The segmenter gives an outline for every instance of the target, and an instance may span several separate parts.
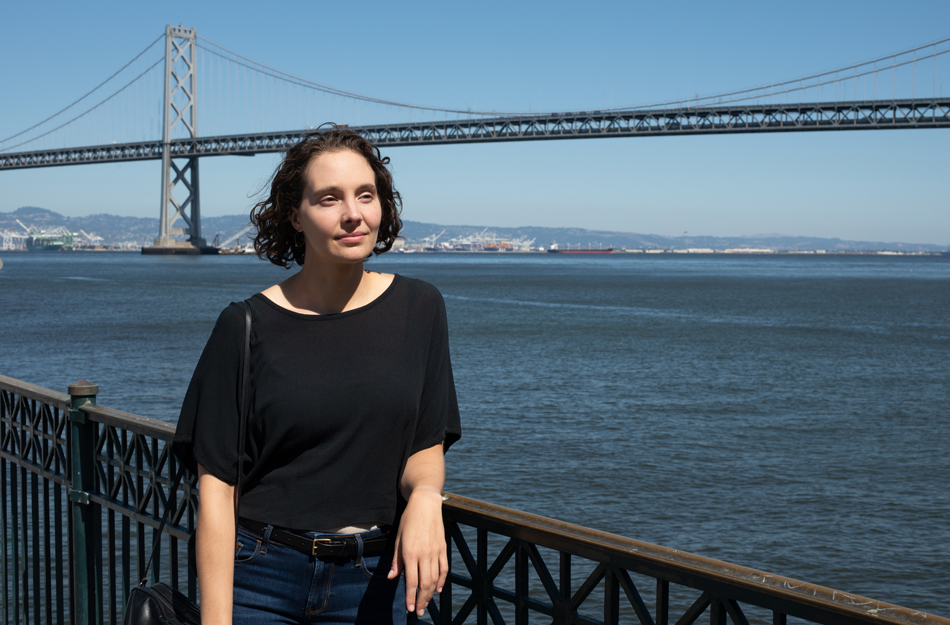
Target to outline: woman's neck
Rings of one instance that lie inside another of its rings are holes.
[[[360,306],[369,282],[362,263],[334,265],[310,263],[305,263],[300,272],[282,283],[284,294],[290,304],[295,308],[323,315],[342,312]]]
[[[343,312],[367,305],[381,295],[393,280],[392,275],[366,271],[361,263],[326,266],[309,266],[305,263],[298,273],[278,284],[263,291],[264,295],[281,306],[300,313],[325,315]]]

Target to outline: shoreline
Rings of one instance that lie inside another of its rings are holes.
[[[634,249],[623,249],[610,252],[603,252],[592,254],[561,254],[557,256],[608,256],[641,255],[742,256],[903,256],[950,257],[950,251],[942,252],[916,251],[906,252],[886,250],[867,251],[861,250],[768,250],[749,249],[707,250],[699,251],[683,250]],[[437,255],[480,255],[511,256],[542,255],[549,254],[547,250],[491,251],[467,250],[412,250],[391,250],[396,255],[414,254]],[[141,255],[141,249],[64,249],[53,251],[37,251],[22,249],[7,249],[0,252],[21,255],[48,255],[62,253],[128,253]],[[236,253],[223,250],[218,254],[228,256],[254,256],[254,253]]]

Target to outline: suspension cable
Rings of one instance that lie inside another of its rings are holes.
[[[0,143],[3,143],[26,133],[51,120],[77,104],[99,89],[128,67],[143,55],[150,49],[160,40],[165,37],[164,32],[130,61],[104,81],[88,92],[84,95],[67,106],[49,117],[20,132],[3,139],[0,139]]]
[[[863,76],[888,71],[929,58],[934,58],[950,53],[950,49],[937,52],[937,46],[950,41],[950,37],[875,59],[832,70],[758,87],[726,92],[692,99],[688,98],[645,105],[615,108],[614,111],[632,111],[719,100],[718,104],[746,101],[759,97],[781,95],[847,81]],[[245,57],[203,37],[197,36],[203,41],[244,62],[229,57],[201,44],[197,45],[211,54],[252,71],[292,84],[331,95],[384,105],[426,111],[492,117],[523,115],[519,113],[452,109],[411,104],[377,98],[335,88],[295,76]],[[55,118],[80,103],[105,85],[140,58],[165,36],[164,32],[121,68],[88,92],[59,111],[24,130],[0,140],[1,144],[23,135]],[[163,61],[164,56],[114,93],[77,116],[42,134],[12,146],[0,148],[0,152],[6,152],[44,137],[70,124],[92,112],[124,91]],[[895,59],[927,48],[933,48],[933,52],[926,56],[897,63]],[[836,77],[840,72],[865,67],[873,64],[875,68],[843,78]],[[802,85],[802,82],[823,78],[835,74],[835,79]],[[886,67],[878,68],[876,63],[892,59],[896,62]],[[774,92],[776,88],[796,83],[795,87]],[[723,103],[721,98],[732,98]]]
[[[31,143],[60,129],[85,116],[120,94],[154,68],[166,59],[161,58],[125,85],[111,95],[94,106],[66,122],[44,133],[17,144],[0,149],[0,152],[6,152],[20,146]]]
[[[950,48],[928,56],[895,63],[887,67],[877,68],[838,79],[834,79],[778,91],[743,97],[739,97],[728,100],[717,102],[716,105],[741,102],[767,95],[781,95],[847,81],[855,78],[890,70],[917,62],[927,58],[939,56],[950,53]],[[626,107],[612,110],[619,111],[635,111],[651,109],[663,106],[689,104],[719,97],[724,97],[730,94],[723,94],[723,96],[711,96],[695,99],[673,101],[666,103],[640,107]],[[733,93],[741,94],[750,91],[755,91],[750,89]],[[786,81],[778,84],[788,84],[797,81]],[[829,75],[835,72],[826,72],[820,75]]]
[[[198,38],[252,65],[248,65],[227,57],[217,52],[199,44],[199,47],[211,53],[260,73],[272,72],[273,77],[324,92],[369,102],[414,109],[470,115],[496,116],[510,116],[518,113],[506,113],[451,109],[410,104],[376,98],[342,90],[301,78],[255,61],[241,55],[203,37],[198,36]]]
[[[688,98],[640,106],[624,107],[616,110],[626,110],[662,107],[691,102],[696,102],[715,99],[770,89],[790,84],[814,79],[880,62],[913,53],[919,50],[936,46],[950,41],[950,37],[868,61],[807,76],[758,87],[716,94],[692,99]],[[885,69],[890,69],[911,63],[932,56],[937,56],[947,51],[938,53],[936,52],[926,57],[890,66]],[[849,77],[821,83],[822,85],[834,82],[842,82],[855,76]],[[865,75],[879,71],[884,71],[885,67],[875,71],[859,74]],[[791,89],[779,93],[793,92],[799,89]],[[811,85],[800,89],[812,88],[819,85]],[[749,99],[759,96],[750,96],[738,100]]]

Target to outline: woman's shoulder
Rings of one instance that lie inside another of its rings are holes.
[[[443,296],[436,286],[430,283],[420,279],[407,277],[397,274],[397,279],[401,288],[414,300],[420,303],[430,302],[439,304],[443,304]]]
[[[230,334],[243,333],[246,324],[245,313],[245,308],[242,302],[232,302],[220,312],[216,322],[214,331],[230,335]],[[252,300],[246,300],[250,306]]]
[[[404,300],[414,313],[413,317],[422,318],[445,317],[445,305],[443,296],[437,287],[430,283],[420,279],[405,277],[397,274],[396,285],[401,293]]]

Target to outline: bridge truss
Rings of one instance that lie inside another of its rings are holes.
[[[352,128],[380,147],[536,140],[778,132],[903,129],[920,128],[950,128],[950,97],[930,100],[907,100],[686,108],[621,111],[595,111],[381,125],[357,126]],[[0,154],[0,171],[76,164],[152,160],[161,160],[166,145],[172,158],[190,158],[227,155],[250,155],[285,151],[313,129],[270,132],[154,141]]]

